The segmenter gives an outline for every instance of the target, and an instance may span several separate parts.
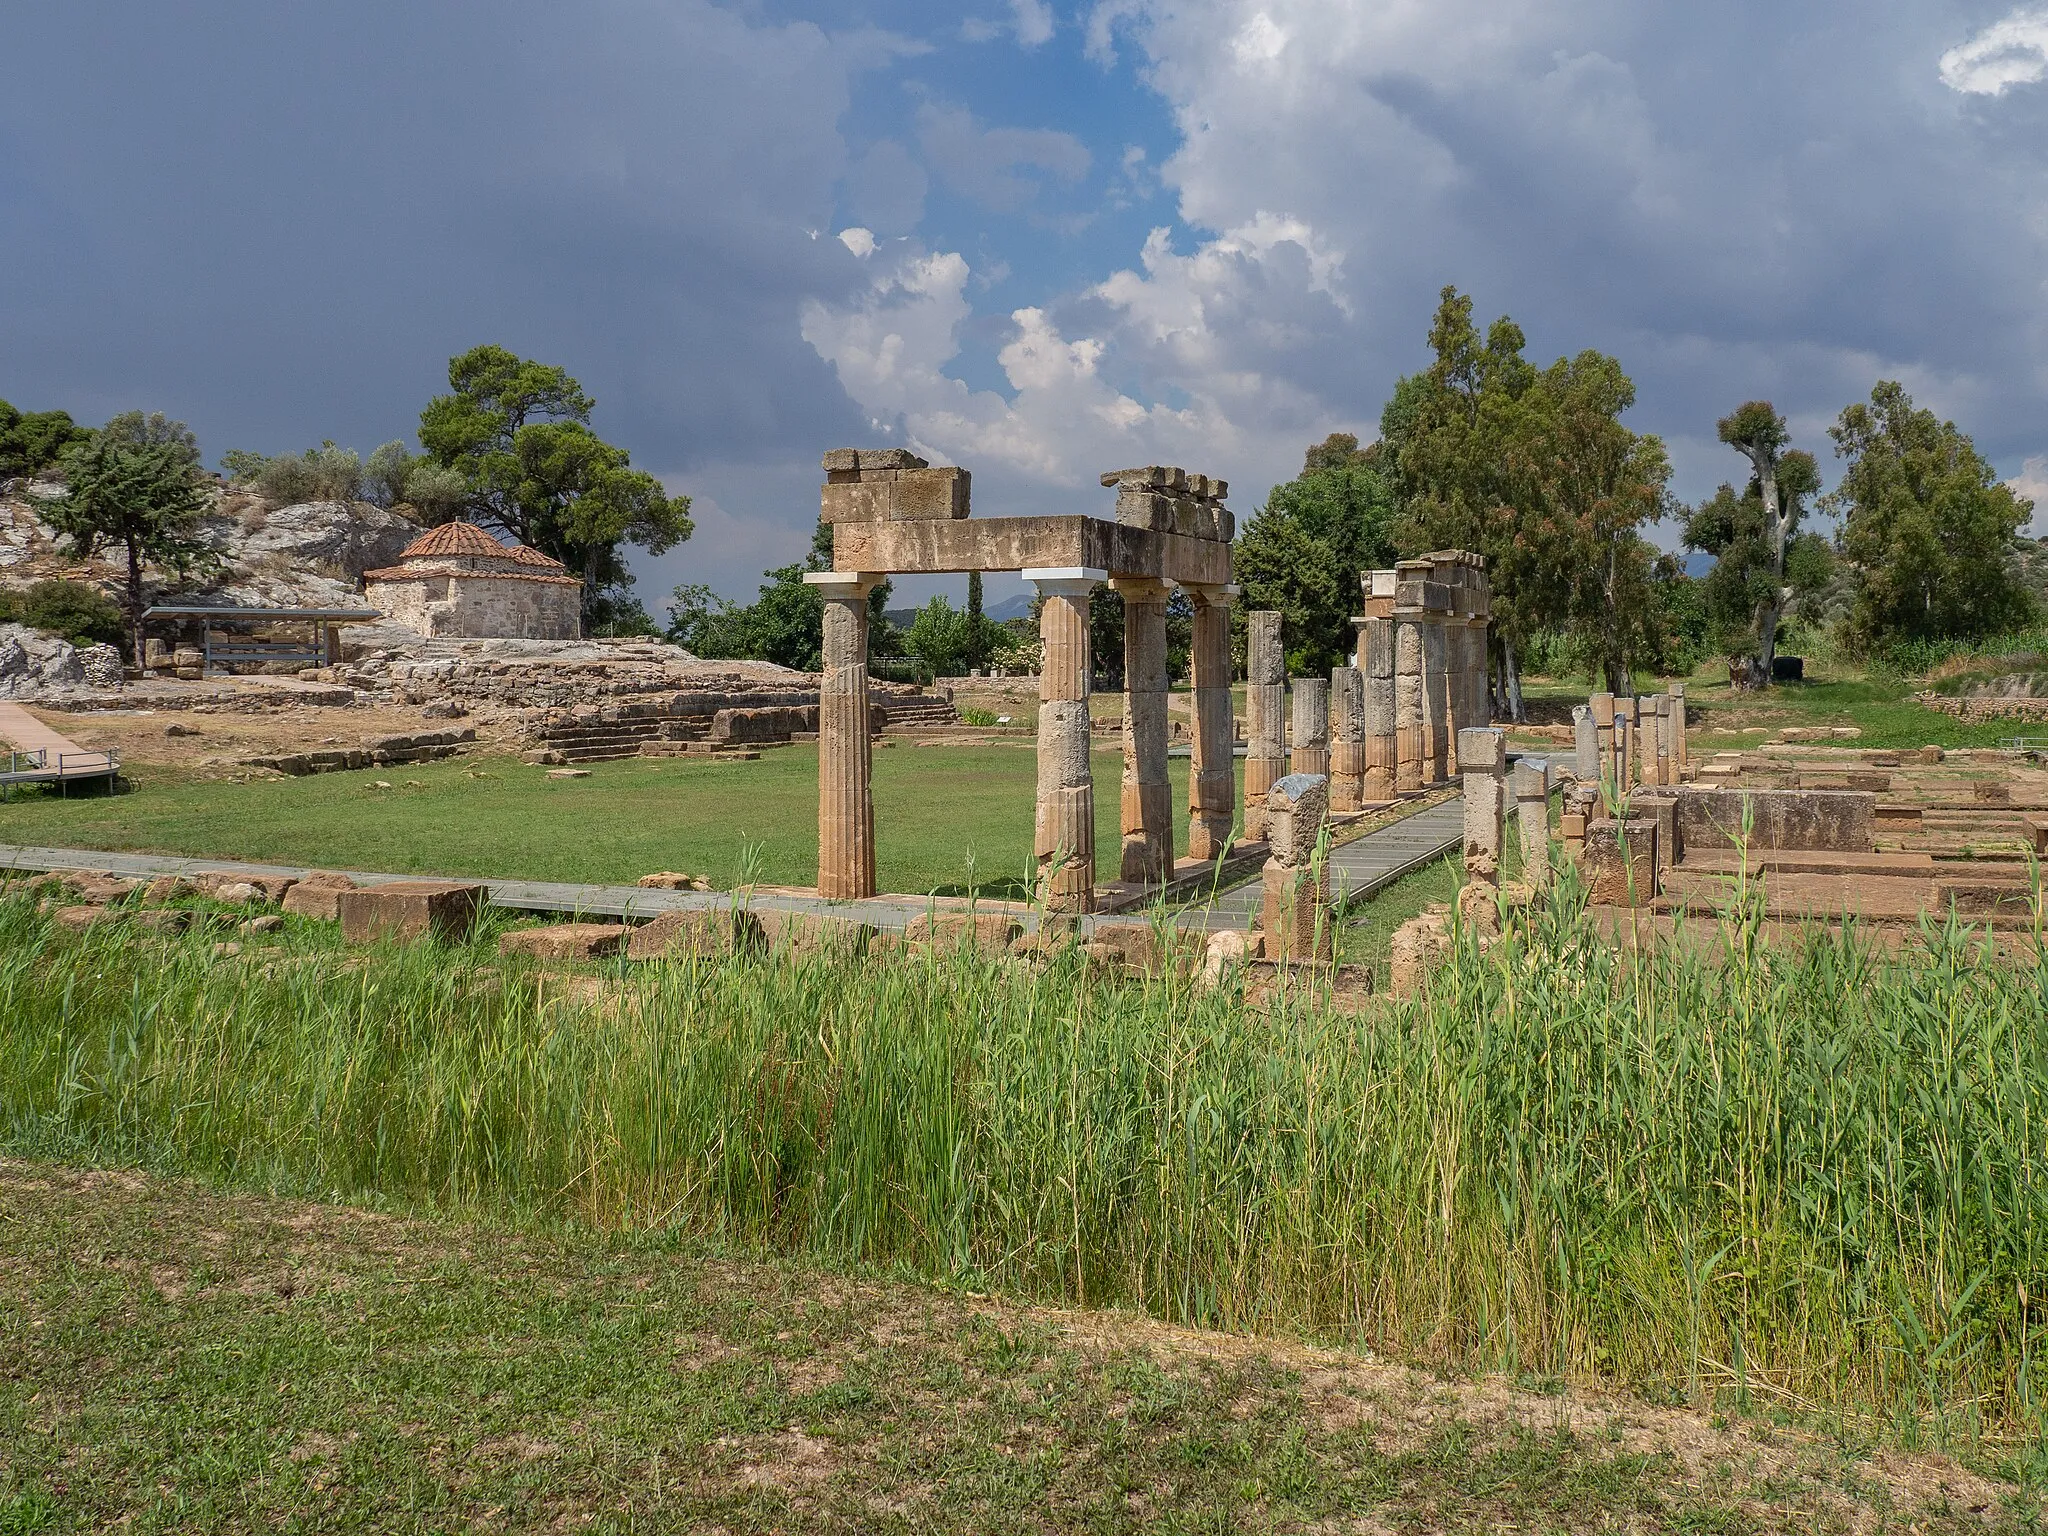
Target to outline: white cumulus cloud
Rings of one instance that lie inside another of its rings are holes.
[[[1967,94],[2000,95],[2012,86],[2037,83],[2048,77],[2048,9],[2019,10],[1941,55],[1939,62],[1940,77],[1950,88]]]

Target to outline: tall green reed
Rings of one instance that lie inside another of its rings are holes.
[[[0,1132],[16,1151],[135,1162],[296,1192],[541,1211],[609,1225],[664,1225],[829,1261],[885,1263],[968,1285],[1138,1308],[1174,1321],[1367,1343],[1452,1366],[1599,1374],[1694,1398],[1727,1387],[1834,1411],[2040,1438],[2039,1342],[2048,1278],[2048,999],[2039,965],[2002,959],[1969,929],[1929,926],[1910,953],[1889,956],[1853,932],[1772,948],[1753,902],[1675,945],[1635,957],[1590,939],[1568,891],[1550,911],[1518,918],[1485,954],[1467,935],[1428,999],[1354,1018],[1305,981],[1261,1009],[1180,981],[1104,982],[1073,961],[1034,972],[972,955],[697,960],[621,971],[596,988],[503,966],[482,949],[333,950],[215,961],[207,944],[105,934],[61,940],[24,901],[0,901]]]

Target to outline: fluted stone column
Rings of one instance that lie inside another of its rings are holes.
[[[1048,911],[1082,914],[1094,910],[1095,836],[1093,789],[1089,758],[1092,663],[1089,622],[1092,591],[1107,573],[1085,568],[1041,568],[1022,571],[1043,598],[1040,621],[1044,655],[1041,671],[1037,751],[1037,805],[1034,846],[1041,891]]]
[[[1661,783],[1660,763],[1660,717],[1658,696],[1640,696],[1637,701],[1637,728],[1639,764],[1638,783],[1646,787],[1653,787]]]
[[[1371,804],[1390,802],[1396,797],[1398,750],[1395,660],[1395,624],[1390,618],[1367,618],[1360,623],[1360,665],[1364,692],[1365,768],[1364,802]]]
[[[1119,577],[1109,584],[1124,599],[1124,703],[1120,878],[1127,883],[1162,883],[1171,873],[1173,840],[1171,790],[1168,778],[1168,680],[1166,646],[1167,583],[1155,579]]]
[[[1184,585],[1194,604],[1191,655],[1193,710],[1191,730],[1189,858],[1209,862],[1229,853],[1236,808],[1235,735],[1231,693],[1231,674],[1228,611],[1237,589],[1228,586]]]
[[[1523,880],[1535,888],[1547,887],[1550,880],[1549,836],[1549,768],[1546,760],[1523,758],[1516,763],[1510,775],[1510,785],[1516,805],[1521,842]]]
[[[1331,763],[1330,738],[1330,683],[1323,678],[1303,677],[1293,683],[1291,749],[1288,760],[1288,773],[1329,776]]]
[[[1361,670],[1353,665],[1333,668],[1330,683],[1333,706],[1331,753],[1331,810],[1341,813],[1356,812],[1365,801],[1366,764],[1364,682]]]
[[[1426,617],[1419,609],[1397,609],[1393,618],[1393,695],[1396,743],[1395,790],[1401,794],[1417,792],[1425,786],[1427,750],[1424,677]]]
[[[861,899],[877,894],[871,784],[871,717],[868,686],[868,596],[879,578],[865,573],[816,572],[805,574],[805,582],[819,588],[824,599],[823,652],[819,716],[819,894],[829,899]]]
[[[1245,831],[1248,839],[1257,842],[1265,839],[1266,795],[1272,784],[1286,773],[1286,669],[1281,637],[1282,615],[1276,611],[1262,610],[1247,614],[1247,652],[1245,798]]]
[[[1656,715],[1657,733],[1656,747],[1657,761],[1656,782],[1660,785],[1668,786],[1677,784],[1678,778],[1673,731],[1674,716],[1669,695],[1658,695],[1656,701]]]
[[[1440,614],[1427,614],[1421,629],[1423,650],[1424,776],[1426,785],[1437,786],[1447,782],[1450,773],[1449,714],[1446,627]]]

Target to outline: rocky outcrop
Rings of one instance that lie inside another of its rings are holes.
[[[218,568],[185,581],[168,572],[146,567],[151,600],[205,601],[248,606],[356,606],[361,600],[359,581],[363,571],[389,564],[422,530],[404,514],[365,503],[319,502],[271,508],[252,493],[223,490],[200,523],[199,535],[220,556]],[[37,580],[63,578],[93,583],[117,597],[124,574],[116,551],[102,549],[91,561],[73,558],[64,539],[39,518],[34,501],[62,494],[62,484],[45,481],[27,485],[14,481],[0,496],[0,584],[22,588]]]
[[[64,639],[18,624],[0,624],[0,699],[40,699],[86,688],[87,672],[78,650]]]

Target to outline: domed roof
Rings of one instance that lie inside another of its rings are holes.
[[[506,559],[517,558],[506,546],[479,525],[463,522],[454,522],[435,527],[406,546],[400,554],[400,560],[461,556]]]

